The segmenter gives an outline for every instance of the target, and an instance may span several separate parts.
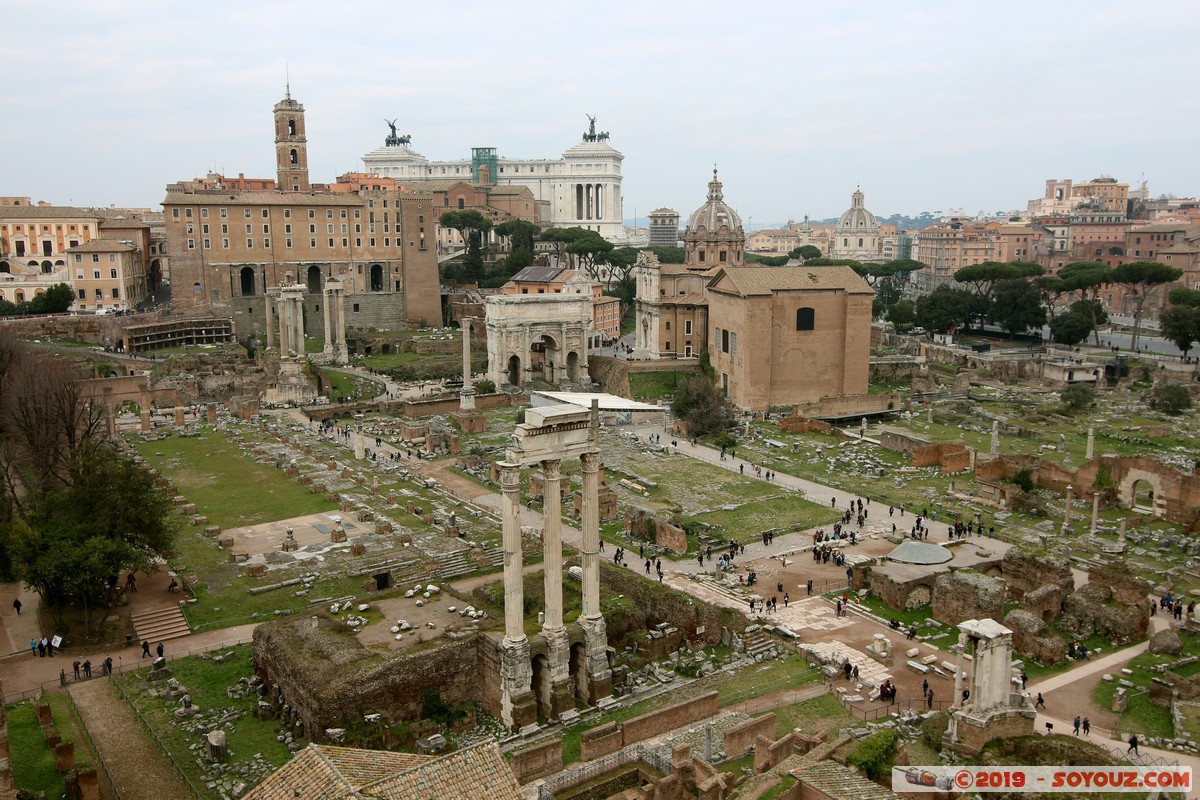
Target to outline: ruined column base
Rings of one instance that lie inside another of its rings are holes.
[[[951,713],[951,725],[943,738],[943,746],[961,753],[973,756],[979,754],[987,743],[995,739],[1033,735],[1036,713],[1027,700],[1025,707],[992,710],[982,714],[959,711]]]
[[[603,617],[590,618],[581,618],[579,622],[584,634],[585,656],[585,668],[587,677],[588,697],[588,705],[599,705],[602,700],[612,696],[612,675],[607,653],[606,625]]]
[[[505,726],[511,730],[518,730],[537,723],[537,708],[536,697],[531,689],[532,667],[529,641],[526,637],[516,641],[503,639],[500,644],[501,666],[501,720]]]
[[[549,666],[550,691],[547,700],[551,719],[559,719],[564,713],[575,709],[575,701],[570,672],[570,639],[565,628],[553,629],[543,628],[542,637],[547,645],[547,655]]]

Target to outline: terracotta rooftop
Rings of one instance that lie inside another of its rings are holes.
[[[362,797],[382,800],[485,800],[522,800],[522,794],[517,781],[495,742],[485,742],[438,758],[362,788]]]
[[[245,796],[245,800],[420,800],[522,800],[518,784],[495,742],[484,742],[440,757],[311,744]]]
[[[88,209],[67,206],[15,205],[13,206],[0,206],[0,219],[53,219],[74,218],[99,219],[99,215]]]
[[[849,266],[799,266],[795,267],[767,267],[725,268],[718,271],[713,277],[709,285],[710,290],[727,292],[743,296],[766,295],[779,291],[810,290],[842,290],[852,294],[873,294],[871,287]]]
[[[830,797],[848,800],[902,800],[899,795],[884,787],[869,780],[859,772],[849,767],[843,766],[833,761],[822,761],[808,767],[794,770],[793,776]]]
[[[245,796],[245,800],[337,800],[360,797],[358,793],[363,786],[432,760],[430,756],[311,744]]]
[[[136,246],[114,239],[95,238],[69,249],[68,252],[132,252],[138,249]]]

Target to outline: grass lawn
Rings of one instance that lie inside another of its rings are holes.
[[[333,369],[323,369],[322,373],[328,384],[327,393],[330,397],[351,398],[357,393],[357,399],[364,400],[371,399],[382,393],[385,387],[383,383]]]
[[[1164,657],[1144,652],[1130,660],[1126,666],[1133,671],[1133,675],[1124,675],[1114,670],[1115,677],[1124,679],[1134,684],[1134,689],[1127,688],[1128,702],[1126,713],[1121,714],[1117,729],[1126,734],[1133,733],[1150,736],[1171,737],[1175,735],[1173,718],[1170,708],[1163,708],[1150,703],[1148,693],[1152,676],[1158,674],[1148,671],[1148,667],[1179,659],[1171,656]],[[1116,682],[1101,681],[1093,691],[1093,700],[1100,708],[1111,709],[1112,699],[1118,686]]]
[[[830,692],[815,698],[781,708],[775,709],[777,720],[777,736],[782,737],[796,728],[800,728],[807,733],[814,733],[824,728],[832,732],[839,728],[852,725],[856,719],[843,705],[839,698]]]
[[[64,776],[56,771],[54,754],[47,746],[32,702],[27,701],[9,707],[7,720],[10,754],[15,788],[33,793],[44,792],[44,797],[55,798],[64,796],[65,786]],[[69,740],[69,736],[64,735],[64,741]]]
[[[746,542],[758,539],[762,531],[774,528],[783,528],[793,525],[798,525],[805,529],[826,524],[831,525],[840,517],[836,511],[822,504],[813,503],[791,492],[777,496],[744,504],[729,510],[719,510],[693,515],[691,519],[716,527],[718,536],[724,539],[732,538],[740,542]]]
[[[226,726],[230,756],[228,765],[248,762],[257,754],[276,769],[291,758],[286,747],[274,739],[280,724],[277,720],[260,720],[253,713],[258,697],[254,692],[242,699],[228,697],[225,689],[236,684],[239,678],[253,676],[250,644],[233,648],[234,656],[219,664],[210,659],[195,657],[172,661],[171,668],[173,675],[187,691],[194,703],[205,713],[238,711],[241,715],[232,726]],[[149,696],[143,684],[147,670],[138,670],[119,675],[116,679],[138,712],[158,737],[175,756],[177,762],[194,786],[204,792],[205,779],[194,758],[188,756],[190,745],[204,743],[203,734],[189,732],[174,724],[173,711],[179,703]],[[204,793],[215,800],[220,795],[215,788]]]
[[[673,396],[679,386],[688,378],[699,373],[680,371],[654,371],[650,372],[631,372],[628,377],[631,393],[634,399],[645,401],[655,401]]]
[[[180,493],[196,504],[198,513],[207,516],[210,522],[223,528],[242,527],[335,509],[335,505],[326,501],[270,465],[258,463],[242,454],[238,447],[221,433],[206,431],[195,437],[173,437],[166,440],[136,443],[137,449],[150,465],[173,480]]]

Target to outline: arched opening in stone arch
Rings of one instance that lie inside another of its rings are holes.
[[[540,371],[542,380],[553,385],[563,373],[564,367],[561,350],[556,340],[548,334],[541,334],[534,338],[530,346],[529,365],[535,373]]]
[[[306,277],[307,290],[311,294],[319,294],[322,290],[322,275],[321,268],[316,265],[311,265],[307,268]]]
[[[576,351],[572,351],[567,354],[566,361],[566,369],[567,379],[573,384],[578,384],[580,377],[579,355]]]
[[[1142,510],[1148,512],[1153,511],[1155,494],[1154,487],[1149,481],[1142,479],[1138,479],[1133,483],[1131,495],[1131,505],[1134,510]]]
[[[384,290],[383,267],[378,264],[373,264],[370,268],[370,291],[375,292],[380,292]]]
[[[508,360],[507,375],[507,379],[508,383],[514,386],[519,387],[523,386],[521,361],[520,357],[516,355],[512,355]]]

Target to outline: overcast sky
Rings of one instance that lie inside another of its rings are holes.
[[[1154,195],[1200,193],[1200,90],[1200,2],[1047,2],[584,2],[342,3],[262,0],[190,4],[93,0],[7,5],[0,51],[6,79],[0,81],[0,195],[25,195],[59,204],[157,206],[166,183],[214,171],[274,178],[271,107],[282,95],[288,70],[293,96],[306,106],[311,178],[319,182],[361,167],[361,155],[384,142],[387,116],[430,159],[468,158],[472,146],[496,146],[502,156],[553,158],[578,141],[591,113],[624,156],[624,216],[668,205],[686,215],[702,202],[714,162],[719,166],[727,200],[755,227],[792,218],[835,216],[848,207],[855,186],[861,184],[868,208],[880,215],[965,208],[969,213],[1024,208],[1050,178],[1090,179],[1104,173],[1134,184],[1144,176]]]

